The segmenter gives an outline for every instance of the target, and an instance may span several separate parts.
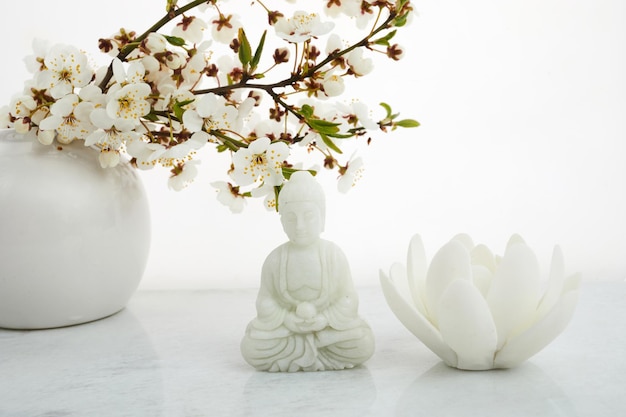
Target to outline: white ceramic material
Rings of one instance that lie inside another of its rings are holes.
[[[324,228],[325,212],[324,194],[320,186],[307,171],[301,171],[293,174],[281,190],[278,200],[281,222],[289,241],[271,252],[264,263],[261,276],[261,284],[256,303],[257,317],[250,322],[241,344],[242,353],[246,361],[259,370],[274,372],[316,371],[352,368],[366,361],[374,352],[374,339],[371,329],[358,315],[358,300],[345,255],[334,243],[319,238]]]
[[[50,328],[84,323],[110,315],[123,308],[137,287],[143,274],[149,250],[150,224],[147,199],[140,179],[128,163],[122,163],[114,169],[100,167],[96,152],[79,141],[58,148],[56,144],[45,146],[9,130],[0,130],[0,327],[20,329]]]
[[[409,246],[406,269],[402,264],[393,264],[388,278],[381,270],[381,283],[387,302],[398,319],[417,337],[449,366],[469,370],[479,370],[514,367],[538,352],[551,342],[569,323],[577,303],[580,278],[577,274],[565,279],[562,252],[558,246],[554,249],[551,268],[547,281],[542,283],[537,259],[531,250],[519,236],[515,235],[510,239],[503,258],[496,257],[484,244],[475,246],[468,235],[458,235],[440,249],[428,266],[421,238],[415,234]]]

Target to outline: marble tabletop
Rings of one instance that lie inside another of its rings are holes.
[[[379,288],[359,288],[361,316],[369,322],[377,338],[376,353],[363,367],[345,371],[285,374],[257,372],[247,365],[240,356],[239,343],[247,323],[254,315],[255,290],[173,291],[138,291],[122,312],[102,320],[69,328],[32,331],[0,330],[0,417],[128,417],[277,416],[577,416],[609,417],[626,415],[626,282],[585,282],[577,310],[568,328],[552,344],[519,367],[508,370],[469,372],[448,368],[397,321],[386,304]]]

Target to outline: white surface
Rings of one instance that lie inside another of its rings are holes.
[[[626,401],[623,394],[626,387],[626,286],[622,283],[594,282],[583,285],[580,303],[573,320],[563,334],[544,350],[519,367],[509,370],[475,372],[459,371],[445,366],[393,317],[378,287],[360,289],[362,316],[370,322],[377,339],[377,351],[364,366],[354,370],[314,373],[272,374],[254,371],[240,356],[239,345],[246,324],[253,315],[255,290],[138,292],[124,311],[107,319],[75,327],[42,331],[0,331],[0,417],[79,417],[278,416],[521,416],[613,417],[626,415]]]
[[[379,64],[372,74],[349,86],[374,106],[386,100],[404,115],[418,119],[423,125],[415,130],[395,132],[392,136],[376,135],[371,146],[363,151],[367,171],[361,183],[346,197],[335,192],[334,174],[323,176],[329,187],[327,238],[341,246],[350,260],[357,285],[375,285],[379,271],[402,257],[411,235],[421,233],[428,247],[439,247],[457,233],[465,232],[497,251],[512,233],[521,233],[540,257],[549,258],[553,244],[562,244],[568,274],[580,271],[585,279],[626,278],[626,215],[626,117],[626,3],[622,0],[475,0],[414,1],[419,16],[398,40],[407,48],[407,57],[397,65]],[[202,179],[181,194],[167,190],[165,170],[144,175],[153,210],[154,236],[147,277],[141,284],[143,289],[172,288],[250,287],[257,285],[260,266],[268,251],[283,240],[277,216],[251,203],[243,215],[232,215],[217,202],[208,181],[224,178],[226,167],[214,154],[202,164]],[[3,42],[3,80],[0,84],[0,102],[7,102],[28,76],[21,63],[35,36],[58,42],[74,43],[96,55],[97,38],[110,35],[122,25],[139,31],[161,15],[166,0],[110,0],[88,11],[83,0],[48,1],[12,2],[0,17],[0,32]]]

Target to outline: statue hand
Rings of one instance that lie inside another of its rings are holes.
[[[285,315],[284,322],[285,327],[291,331],[295,333],[304,333],[307,331],[302,330],[302,326],[305,321],[305,319],[299,316],[293,312],[290,311]]]
[[[308,321],[310,324],[311,331],[319,331],[327,327],[328,325],[328,321],[326,317],[322,314],[317,314],[313,319]]]
[[[320,314],[308,319],[303,318],[291,312],[286,315],[284,323],[287,328],[291,331],[295,333],[309,333],[319,331],[323,329],[328,326],[328,322],[326,317],[324,315]]]

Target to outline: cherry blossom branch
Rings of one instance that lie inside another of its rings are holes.
[[[198,6],[210,2],[207,0],[194,0],[186,5],[174,10],[170,8],[169,12],[142,34],[135,39],[133,43],[127,45],[118,53],[117,58],[124,61],[127,56],[140,45],[140,43],[148,37],[151,33],[156,32],[172,20],[190,10]],[[113,64],[111,63],[108,68],[104,78],[99,85],[100,90],[104,90],[111,79],[113,75]]]
[[[199,95],[211,93],[223,95],[233,90],[244,88],[257,89],[265,91],[272,96],[271,90],[290,86],[311,77],[322,68],[336,59],[341,57],[360,47],[365,47],[369,46],[371,38],[382,31],[389,28],[397,16],[397,11],[390,11],[389,15],[383,23],[361,40],[350,46],[342,50],[330,53],[323,61],[310,68],[306,72],[293,74],[292,76],[281,81],[269,84],[262,84],[248,83],[249,78],[244,77],[240,82],[229,85],[197,90],[192,91],[194,94]]]

